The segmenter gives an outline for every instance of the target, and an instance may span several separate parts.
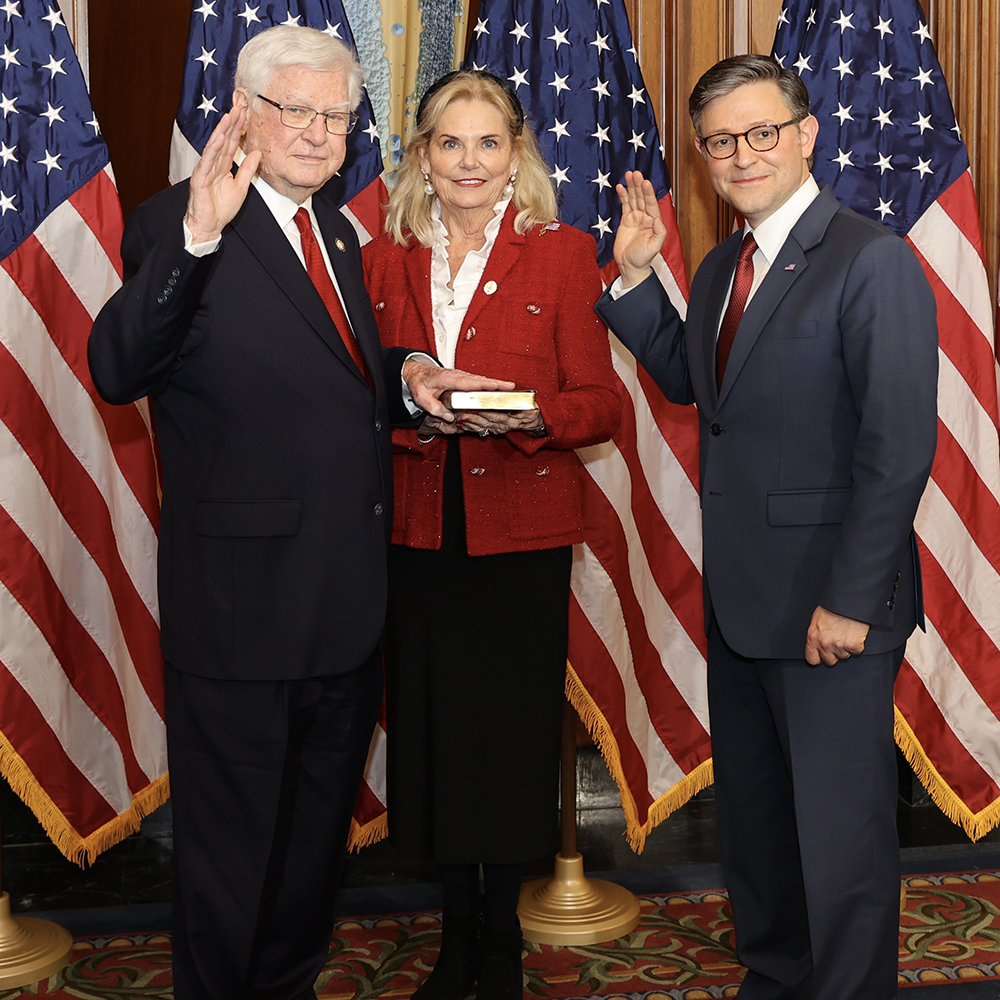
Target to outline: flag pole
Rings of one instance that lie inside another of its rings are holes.
[[[13,989],[42,981],[68,965],[72,950],[72,938],[68,931],[53,922],[37,918],[15,917],[11,914],[9,894],[3,890],[0,881],[0,989]],[[2,873],[2,858],[0,858],[0,873]]]
[[[577,779],[576,762],[576,712],[567,699],[563,704],[561,787],[561,851],[555,856],[554,875],[550,878],[531,881],[522,886],[518,909],[523,937],[530,942],[561,945],[585,945],[618,938],[634,930],[639,921],[640,909],[638,898],[622,886],[602,880],[589,879],[584,875],[583,856],[577,851],[576,808]]]

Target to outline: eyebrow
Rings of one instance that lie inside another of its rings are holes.
[[[479,136],[479,140],[488,139],[499,139],[502,135],[499,133],[490,133]],[[442,133],[437,137],[440,139],[454,139],[461,140],[461,137],[448,133]]]

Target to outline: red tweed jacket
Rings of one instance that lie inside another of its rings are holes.
[[[592,309],[602,290],[592,237],[565,224],[553,229],[537,227],[520,236],[513,229],[514,209],[508,209],[479,286],[466,314],[456,353],[456,368],[517,382],[517,388],[534,390],[549,435],[540,439],[520,431],[491,439],[462,434],[460,441],[468,552],[474,555],[547,548],[579,542],[583,535],[580,482],[581,464],[573,449],[609,440],[619,425],[621,410],[618,381],[612,367],[607,330]],[[409,247],[401,247],[384,234],[363,249],[365,276],[383,346],[405,346],[435,355],[430,287],[431,252],[412,238]],[[421,445],[414,429],[393,430],[395,501],[392,542],[418,548],[439,549],[442,529],[442,493],[446,439],[440,435]]]

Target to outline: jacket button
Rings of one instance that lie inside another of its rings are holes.
[[[474,467],[469,471],[473,475],[480,476],[484,474],[486,470],[482,467]]]
[[[544,476],[548,475],[550,471],[549,467],[545,467],[537,468],[536,473],[537,476]]]
[[[162,294],[157,297],[157,301],[159,304],[163,304],[167,301],[167,297]]]
[[[382,428],[382,425],[380,420],[376,420],[375,423],[374,427],[376,432],[380,432]]]
[[[713,423],[710,428],[710,432],[713,436],[717,436],[721,435],[722,431],[722,427],[717,423]]]
[[[383,513],[383,505],[380,503],[376,503],[374,506],[374,512],[377,517]]]
[[[179,277],[181,272],[179,268],[176,267],[172,269],[171,274],[173,278]]]
[[[469,327],[466,332],[465,337],[467,341],[472,339],[476,334],[476,327]]]

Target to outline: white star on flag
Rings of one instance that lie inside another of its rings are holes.
[[[244,19],[246,28],[253,22],[262,23],[260,18],[257,15],[257,11],[261,8],[259,6],[251,8],[251,7],[248,1],[243,8],[245,9],[236,16]]]
[[[49,127],[52,127],[56,121],[65,122],[61,115],[64,106],[56,108],[48,101],[46,111],[42,112],[40,116],[48,119]]]
[[[54,169],[62,170],[63,168],[59,165],[58,161],[62,154],[51,154],[47,148],[43,160],[36,161],[38,164],[45,166],[47,176]]]

